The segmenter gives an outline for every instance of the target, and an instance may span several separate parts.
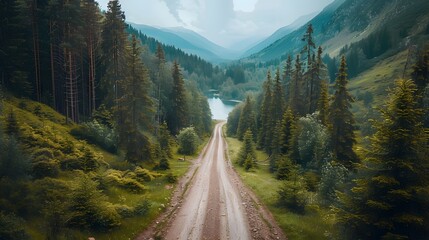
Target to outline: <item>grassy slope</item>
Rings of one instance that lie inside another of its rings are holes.
[[[257,157],[259,165],[259,168],[247,172],[241,167],[234,163],[235,168],[243,181],[258,197],[268,208],[274,216],[276,220],[285,233],[288,238],[292,240],[299,239],[328,239],[328,233],[332,226],[330,221],[322,217],[324,210],[319,210],[303,215],[293,213],[276,205],[277,197],[277,192],[282,184],[282,181],[275,179],[274,175],[271,174],[268,169],[267,155],[261,151],[257,151]],[[228,150],[232,162],[236,157],[242,144],[238,139],[227,137]]]
[[[164,209],[164,207],[168,202],[175,185],[167,182],[164,177],[160,177],[144,185],[149,189],[144,193],[140,194],[132,193],[123,189],[112,186],[109,186],[107,191],[103,192],[108,196],[109,202],[116,204],[124,204],[130,206],[134,206],[144,199],[150,200],[152,206],[147,216],[127,218],[121,221],[121,226],[110,231],[102,233],[73,231],[73,234],[79,238],[85,239],[89,236],[93,236],[97,239],[131,239],[135,236],[151,223]],[[65,117],[59,114],[49,107],[30,100],[11,98],[7,98],[3,105],[5,114],[12,110],[16,115],[19,124],[28,124],[34,127],[47,129],[59,137],[72,142],[78,147],[83,145],[87,146],[99,154],[103,156],[103,160],[113,166],[125,166],[128,164],[123,161],[123,154],[114,155],[103,150],[96,146],[87,144],[85,141],[78,140],[71,136],[69,132],[76,124],[65,124]],[[33,239],[45,239],[43,220],[39,216],[32,219],[27,219],[26,228]],[[176,176],[181,177],[189,168],[190,162],[176,161],[180,156],[174,153],[173,160],[170,160],[170,171]],[[62,180],[73,181],[74,176],[74,172],[61,172],[58,178]],[[36,106],[40,106],[42,115],[37,116],[33,113]],[[207,136],[200,147],[201,150],[203,146],[208,140]],[[150,169],[154,166],[152,164],[143,167]],[[177,146],[173,152],[177,152]]]

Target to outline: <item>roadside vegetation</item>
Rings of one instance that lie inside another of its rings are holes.
[[[377,100],[377,106],[371,93],[355,90],[356,97],[349,92],[347,63],[345,55],[341,59],[335,83],[330,86],[327,81],[327,68],[322,59],[322,48],[317,48],[312,36],[313,31],[311,23],[303,37],[304,45],[293,66],[290,56],[286,62],[282,77],[278,69],[273,78],[268,70],[262,93],[258,95],[248,95],[245,101],[230,113],[226,129],[231,158],[243,179],[270,208],[287,235],[292,239],[398,239],[402,238],[421,239],[429,233],[429,214],[426,210],[429,205],[428,173],[428,123],[427,98],[429,82],[429,51],[424,49],[416,59],[409,80],[397,79],[385,100]],[[368,79],[362,79],[366,87]],[[359,122],[354,118],[359,114]]]

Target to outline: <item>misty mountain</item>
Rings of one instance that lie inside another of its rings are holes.
[[[278,40],[284,37],[295,30],[307,23],[317,15],[317,13],[311,13],[311,14],[303,16],[302,16],[289,25],[286,26],[279,29],[270,36],[262,41],[256,44],[252,47],[247,50],[242,56],[245,57],[249,56],[260,51],[269,46]]]
[[[419,41],[412,37],[420,35],[425,31],[428,21],[429,11],[429,1],[425,0],[399,1],[377,0],[379,1],[367,0],[336,0],[308,23],[313,24],[314,33],[313,36],[316,43],[322,46],[325,52],[332,56],[338,56],[344,48],[358,42],[367,41],[375,47],[378,44],[387,45],[377,40],[381,35],[386,34],[385,38],[392,42],[389,47],[397,46],[401,42],[403,46],[406,41],[412,40]],[[307,23],[305,25],[282,38],[261,51],[243,60],[254,62],[260,61],[265,62],[270,60],[283,58],[288,54],[297,54],[303,46],[302,39],[307,27]]]
[[[208,61],[215,63],[219,63],[238,58],[239,53],[231,51],[216,44],[212,42],[195,32],[181,27],[167,28],[160,28],[139,24],[130,23],[131,26],[140,31],[144,34],[148,36],[156,39],[164,44],[173,46],[182,50],[187,53],[196,55]]]

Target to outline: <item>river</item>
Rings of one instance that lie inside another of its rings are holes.
[[[221,120],[227,120],[228,116],[228,115],[233,109],[235,105],[234,103],[228,104],[223,101],[219,98],[215,97],[210,97],[212,98],[208,98],[209,107],[210,107],[212,115],[212,119]]]

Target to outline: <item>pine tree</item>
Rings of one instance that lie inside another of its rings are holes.
[[[429,196],[427,188],[429,182],[427,157],[428,151],[427,147],[428,139],[421,122],[422,109],[418,105],[415,96],[417,89],[415,84],[410,80],[399,80],[390,96],[385,108],[380,109],[384,120],[375,124],[377,131],[372,140],[371,148],[365,161],[359,169],[359,178],[354,181],[356,185],[349,194],[339,194],[341,202],[340,207],[335,209],[340,228],[343,232],[342,238],[347,239],[423,239],[429,235],[429,220],[428,216]]]
[[[322,80],[321,85],[320,97],[318,101],[318,106],[317,110],[319,111],[319,118],[322,124],[326,126],[327,126],[328,122],[328,118],[329,112],[328,114],[329,104],[329,97],[328,86],[326,82]]]
[[[260,125],[257,143],[258,143],[258,147],[262,149],[267,149],[267,147],[266,142],[269,135],[270,115],[270,105],[272,101],[271,99],[272,97],[272,84],[271,75],[270,71],[268,71],[266,80],[264,83],[264,90],[263,94],[264,94],[260,111]]]
[[[256,162],[256,154],[253,141],[253,136],[251,130],[247,130],[244,135],[243,142],[243,144],[239,152],[237,162],[240,166],[243,166],[249,155],[253,161]]]
[[[291,82],[292,75],[293,71],[292,66],[292,59],[290,55],[289,54],[284,68],[283,77],[283,86],[285,98],[285,100],[288,104],[289,98],[289,92],[288,90],[290,86]]]
[[[172,102],[170,110],[169,118],[167,123],[170,128],[171,132],[175,135],[179,133],[180,129],[181,129],[187,126],[188,122],[187,104],[186,99],[184,83],[179,64],[176,62],[174,62],[172,77],[173,75],[173,88],[170,97]]]
[[[102,28],[102,37],[103,41],[101,46],[102,54],[103,74],[102,79],[102,94],[104,98],[104,102],[108,108],[113,107],[119,98],[119,82],[123,77],[125,66],[125,51],[126,45],[125,22],[125,16],[118,1],[119,0],[111,0],[108,4]]]
[[[6,120],[5,129],[5,133],[10,136],[18,136],[20,131],[20,130],[16,116],[13,110],[11,110],[7,116]]]
[[[283,154],[287,155],[289,152],[291,148],[292,135],[295,128],[295,122],[294,117],[292,112],[289,108],[288,110],[284,112],[283,118],[281,124],[280,134],[281,154]]]
[[[128,47],[126,56],[127,64],[127,75],[120,83],[121,89],[120,93],[124,93],[118,101],[118,107],[116,114],[122,117],[124,120],[122,124],[117,124],[119,132],[120,142],[126,146],[131,146],[130,141],[131,139],[136,137],[140,129],[150,130],[152,128],[151,124],[152,122],[153,104],[148,92],[150,88],[150,82],[147,70],[143,64],[141,58],[141,53],[140,44],[133,34],[131,41],[131,46]],[[148,150],[147,146],[144,147]]]
[[[335,85],[335,93],[333,97],[333,101],[330,107],[329,116],[329,120],[331,127],[331,136],[333,151],[333,155],[334,159],[341,163],[350,170],[354,168],[354,163],[360,161],[353,150],[354,143],[356,143],[353,124],[355,124],[353,113],[350,110],[352,101],[354,101],[347,89],[347,67],[345,58],[343,55],[341,62],[339,71]]]
[[[301,51],[302,54],[306,54],[306,59],[307,61],[306,66],[306,70],[308,71],[311,69],[313,61],[312,56],[315,54],[313,53],[316,48],[316,46],[313,39],[313,32],[314,32],[312,24],[310,23],[307,27],[306,33],[304,35],[302,39],[303,42],[305,42],[305,45]]]
[[[280,78],[279,68],[278,70],[277,68],[271,101],[269,119],[270,123],[269,124],[269,128],[270,128],[268,132],[270,137],[266,137],[266,146],[269,146],[266,149],[267,153],[272,154],[279,154],[281,145],[279,142],[279,131],[284,110],[284,98],[282,84]]]
[[[290,107],[294,114],[297,115],[302,115],[304,111],[303,101],[302,96],[302,89],[303,85],[302,82],[303,80],[301,63],[299,55],[297,55],[295,63],[295,67],[291,81],[291,83],[289,89],[289,101]]]
[[[165,152],[166,156],[170,158],[172,157],[171,142],[171,136],[166,122],[164,122],[159,126],[159,130],[158,139],[161,149]]]
[[[97,63],[99,55],[97,50],[100,44],[101,40],[100,32],[101,28],[100,22],[101,20],[101,16],[99,13],[98,3],[93,0],[83,0],[81,4],[82,6],[82,12],[83,22],[85,26],[84,29],[84,36],[86,45],[88,68],[87,66],[88,71],[87,74],[88,82],[87,84],[89,113],[90,117],[96,108],[96,81]]]
[[[321,47],[318,47],[317,57],[313,63],[310,70],[310,76],[308,86],[308,100],[307,98],[308,106],[308,114],[312,114],[316,111],[318,106],[317,105],[318,101],[320,98],[321,91],[321,87],[323,76],[324,76],[322,71],[326,68],[322,60],[322,55],[323,51]]]
[[[243,140],[243,138],[247,130],[249,130],[253,132],[255,131],[255,122],[256,124],[255,116],[252,103],[250,96],[247,96],[245,101],[244,106],[241,112],[237,130],[237,137],[239,140]]]

